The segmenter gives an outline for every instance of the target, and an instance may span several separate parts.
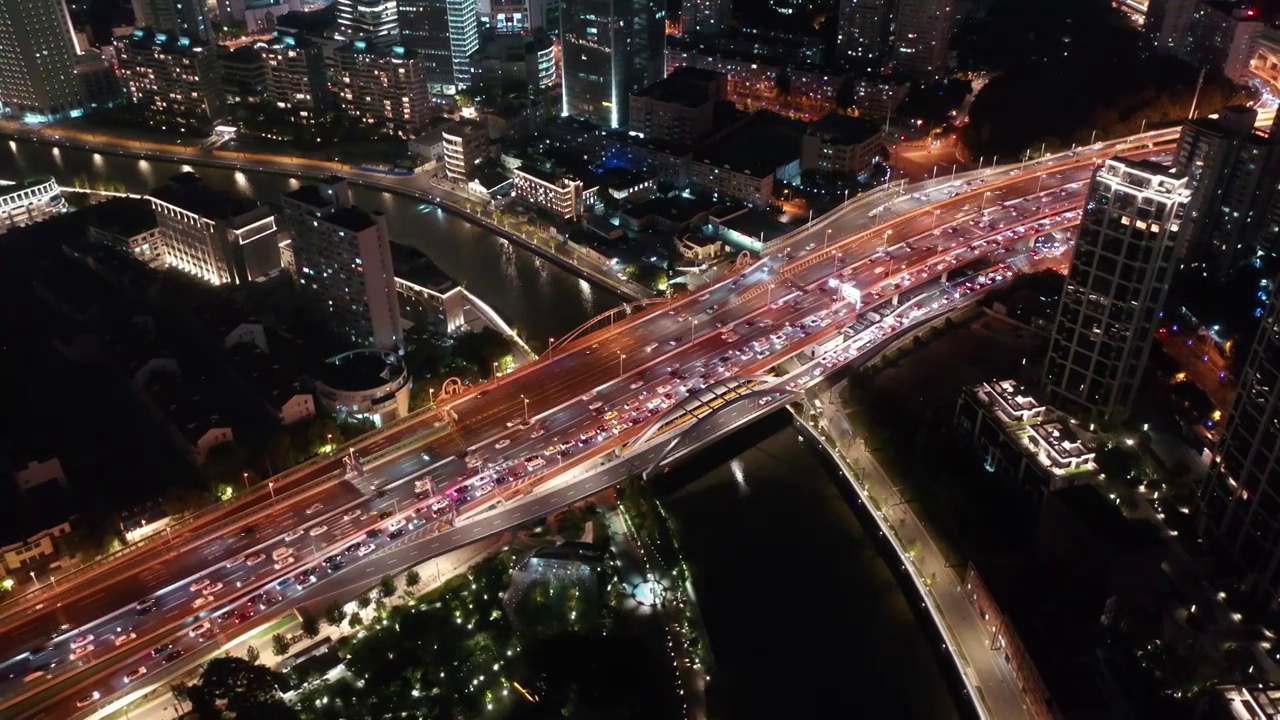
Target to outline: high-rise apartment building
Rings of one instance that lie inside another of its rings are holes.
[[[1180,134],[1176,158],[1176,167],[1187,176],[1192,193],[1183,223],[1187,239],[1184,253],[1189,261],[1203,266],[1210,275],[1222,279],[1242,264],[1256,259],[1260,248],[1269,245],[1268,208],[1276,196],[1276,186],[1280,178],[1280,138],[1269,137],[1254,130],[1257,112],[1249,107],[1227,107],[1214,117],[1195,120],[1185,124]]]
[[[369,46],[380,49],[387,49],[399,42],[398,0],[336,0],[338,20],[338,32],[342,39],[349,41],[364,40]]]
[[[727,75],[695,67],[683,66],[674,70],[666,77],[632,94],[629,109],[629,131],[648,139],[662,141],[688,147],[707,136],[714,129],[716,104],[727,99]]]
[[[188,37],[206,44],[212,44],[215,39],[206,10],[204,0],[132,0],[136,26],[150,28],[156,31]]]
[[[732,18],[732,0],[683,0],[679,21],[680,33],[686,36],[696,35],[701,36],[716,36],[730,29]]]
[[[562,80],[562,114],[585,118],[604,128],[619,128],[629,120],[629,94],[661,78],[664,72],[665,37],[665,5],[657,0],[565,0],[561,14]]]
[[[435,73],[444,77],[443,84],[452,86],[436,94],[453,95],[458,88],[470,87],[472,80],[471,55],[480,49],[477,0],[399,0],[399,18],[401,39],[405,45],[420,52],[431,60]]]
[[[836,47],[837,54],[844,65],[859,73],[878,73],[884,69],[890,48],[890,32],[894,7],[891,0],[842,0],[839,7]]]
[[[335,319],[336,324],[354,345],[392,351],[403,349],[401,321],[389,236],[385,217],[379,212],[368,212],[352,205],[350,191],[345,178],[331,177],[315,185],[307,185],[282,196],[283,223],[293,234],[292,248],[299,283],[319,299]]]
[[[1200,532],[1203,537],[1235,559],[1245,572],[1254,596],[1275,605],[1280,594],[1280,296],[1273,294],[1245,366],[1236,400],[1223,432],[1222,440],[1211,460],[1208,478],[1201,490]]]
[[[263,277],[279,267],[278,232],[274,214],[269,206],[235,194],[219,191],[206,185],[196,174],[188,172],[173,177],[164,185],[153,189],[149,196],[159,226],[165,264],[193,275],[211,284],[244,283]]]
[[[948,69],[951,36],[955,20],[955,9],[952,0],[898,0],[894,28],[892,66],[895,71],[909,79],[922,82],[932,82],[941,79]]]
[[[1154,329],[1163,306],[1184,234],[1179,231],[1189,194],[1188,179],[1170,167],[1148,161],[1109,159],[1094,173],[1077,236],[1076,246],[1053,328],[1043,379],[1051,406],[1097,421],[1122,420],[1131,410],[1154,337]]]
[[[82,112],[84,100],[81,82],[75,70],[75,60],[80,51],[75,38],[65,4],[60,0],[0,0],[0,115],[11,115],[28,122],[42,122],[72,116]]]
[[[297,121],[304,124],[314,123],[327,112],[331,100],[323,46],[301,34],[278,33],[274,38],[257,44],[265,70],[265,98],[267,102],[288,113]]]
[[[131,102],[141,107],[149,122],[160,129],[208,132],[223,119],[225,111],[225,98],[221,70],[215,49],[186,37],[137,28],[130,36],[117,39],[115,43],[117,67],[122,85]]]
[[[1155,52],[1180,55],[1185,52],[1190,24],[1199,0],[1149,0],[1143,28],[1143,33],[1146,44]]]
[[[337,68],[334,87],[344,108],[364,124],[378,126],[392,133],[406,137],[416,136],[432,117],[429,82],[430,66],[428,59],[417,51],[399,45],[383,51],[359,40],[337,48],[334,52]]]

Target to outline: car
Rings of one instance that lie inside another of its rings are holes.
[[[193,592],[202,590],[205,587],[209,585],[211,581],[207,578],[201,578],[195,582],[190,586],[190,590]]]
[[[256,527],[252,525],[246,525],[239,533],[239,537],[246,537],[255,533],[256,533]]]
[[[579,397],[583,401],[588,401],[592,400],[595,396],[595,392],[588,392]]]
[[[328,530],[328,525],[322,524],[311,528],[308,533],[311,537],[315,537],[322,534]]]
[[[255,616],[255,612],[251,609],[247,609],[235,615],[234,620],[236,624],[241,624]]]
[[[70,655],[70,659],[74,660],[90,653],[96,648],[93,644],[87,644],[74,649]]]
[[[494,444],[494,449],[501,449],[506,447],[511,444],[511,440],[509,438],[505,438]]]
[[[96,637],[92,634],[86,634],[77,637],[72,640],[70,646],[74,650],[88,644]]]
[[[84,708],[96,702],[100,698],[100,694],[97,690],[90,694],[79,699],[76,704],[77,708]]]
[[[326,562],[325,564],[330,573],[337,572],[346,566],[346,562],[345,559],[339,558],[332,562]]]
[[[284,535],[283,539],[287,542],[300,538],[307,532],[301,528],[297,528],[290,531]]]
[[[540,437],[546,433],[545,429],[538,429],[531,433],[531,438],[536,438]]]
[[[154,648],[151,652],[152,657],[159,657],[170,651],[173,647],[173,643],[164,643]]]
[[[313,504],[306,509],[306,514],[312,514],[320,510],[324,507],[322,503],[317,502]]]
[[[198,609],[212,602],[213,598],[207,595],[201,595],[192,602],[192,606],[194,609]]]
[[[394,540],[404,535],[407,531],[407,527],[402,527],[396,529],[392,531],[387,534],[387,538],[390,540]]]
[[[298,585],[299,588],[305,588],[315,583],[318,579],[316,575],[308,575],[299,580]]]
[[[207,585],[202,592],[205,595],[212,595],[218,592],[224,588],[224,583],[219,582],[211,585]]]
[[[124,682],[129,683],[138,680],[147,673],[147,666],[139,666],[139,667],[131,671],[124,676]]]
[[[137,638],[137,633],[131,628],[122,630],[117,629],[114,641],[115,645],[118,647],[128,643]]]
[[[147,598],[137,602],[135,606],[137,616],[144,616],[155,610],[157,600],[154,598]]]
[[[493,483],[485,483],[477,488],[477,496],[483,496],[488,494],[492,492],[494,488]]]
[[[449,507],[449,501],[442,497],[433,501],[429,507],[433,510],[440,510]],[[526,458],[526,464],[531,459],[537,459],[536,457]]]
[[[195,637],[204,633],[210,630],[212,626],[207,620],[192,627],[188,633],[190,637]]]
[[[286,577],[281,579],[274,583],[274,587],[278,590],[282,590],[286,589],[291,586],[294,582],[292,578]]]
[[[169,664],[179,659],[185,655],[185,651],[181,649],[176,649],[161,658],[162,664]]]
[[[243,556],[235,556],[226,561],[224,565],[225,568],[229,568],[234,567],[242,563],[244,560]]]
[[[296,560],[296,556],[291,555],[281,559],[274,564],[275,569],[282,569],[287,566],[293,564]]]
[[[384,520],[389,518],[394,515],[394,511],[390,510],[386,510],[379,513],[378,516],[380,520]]]
[[[260,553],[254,553],[244,557],[244,561],[246,565],[252,566],[263,561],[266,557],[266,554]]]
[[[644,385],[644,380],[636,380],[629,384],[629,388],[633,390],[640,388]]]
[[[593,402],[588,406],[590,410],[594,411],[599,409],[603,407],[604,405],[603,401],[598,400]]]
[[[214,616],[214,620],[219,624],[223,624],[234,617],[234,610],[228,609]]]
[[[360,545],[356,552],[358,556],[362,557],[368,554],[374,550],[375,546],[369,543],[365,543]]]
[[[710,299],[711,295],[710,293],[704,293],[703,295],[699,296],[698,300],[702,301],[706,301],[704,300]]]
[[[351,509],[346,512],[342,515],[343,520],[351,520],[360,517],[363,512],[359,509]]]

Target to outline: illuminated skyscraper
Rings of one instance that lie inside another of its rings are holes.
[[[665,35],[665,5],[657,0],[565,0],[561,16],[561,38],[563,63],[562,114],[585,118],[604,128],[619,128],[629,119],[628,95],[663,77],[664,69]]]
[[[417,50],[427,57],[432,66],[432,73],[439,81],[433,81],[433,85],[448,85],[442,88],[433,88],[433,95],[454,95],[457,89],[471,86],[472,80],[471,55],[479,49],[478,7],[476,0],[399,0],[399,21],[402,41],[406,46]]]
[[[396,0],[337,0],[339,32],[343,39],[351,41],[362,39],[371,47],[378,49],[386,49],[396,44],[399,38],[398,7]]]
[[[1049,404],[1087,419],[1102,421],[1123,419],[1131,410],[1185,233],[1179,232],[1190,191],[1187,178],[1168,167],[1149,161],[1110,159],[1094,173],[1077,237],[1076,246],[1053,329],[1044,375]]]
[[[932,82],[943,78],[948,68],[951,36],[955,20],[955,10],[952,0],[897,0],[897,9],[893,32],[893,47],[892,64],[894,71],[909,79],[924,82]]]
[[[28,121],[45,121],[79,113],[84,103],[82,85],[74,69],[75,59],[79,52],[63,0],[0,0],[0,114],[9,114]]]
[[[838,30],[836,47],[841,60],[851,69],[864,73],[877,73],[883,70],[888,54],[893,6],[891,0],[842,0],[839,7]]]
[[[202,43],[211,43],[215,40],[206,11],[204,0],[133,0],[133,6],[137,27],[147,27],[159,32],[185,36]]]

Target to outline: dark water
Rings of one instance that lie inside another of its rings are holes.
[[[385,212],[393,240],[426,252],[444,271],[494,309],[526,338],[540,340],[561,336],[588,319],[620,303],[619,299],[489,232],[450,215],[406,199],[378,191],[354,189],[355,202],[367,209]],[[127,192],[144,193],[182,170],[195,170],[214,187],[241,192],[263,201],[276,202],[281,193],[297,187],[298,181],[281,175],[252,173],[127,158],[15,141],[0,141],[0,179],[16,180],[35,175],[53,175],[62,185],[71,185],[76,178],[122,185]]]
[[[658,488],[677,524],[680,540],[695,577],[695,589],[718,664],[712,679],[712,718],[897,718],[950,720],[961,717],[939,658],[880,553],[847,504],[822,458],[779,413],[704,453],[690,465],[661,480]]]

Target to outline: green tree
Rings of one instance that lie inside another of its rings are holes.
[[[302,632],[310,638],[315,638],[320,633],[320,622],[314,613],[304,606],[298,610],[298,614],[301,624]]]
[[[226,442],[213,447],[208,453],[200,469],[207,488],[214,488],[223,484],[235,487],[238,494],[246,490],[246,483],[251,484],[257,480],[257,473],[249,466],[247,454],[239,444],[234,442]]]
[[[339,626],[348,615],[341,604],[336,601],[327,606],[325,613],[325,618],[327,622],[334,626]]]
[[[366,610],[373,604],[373,600],[369,594],[367,593],[360,595],[357,599],[357,606],[362,610]]]
[[[249,662],[257,663],[260,658],[260,652],[255,645],[250,644],[246,648],[245,657]]]
[[[290,647],[290,642],[282,633],[276,633],[271,637],[272,650],[275,655],[280,656],[284,656],[288,651]]]
[[[342,431],[335,419],[327,416],[316,416],[309,424],[306,429],[307,446],[311,454],[316,454],[321,452],[331,445],[336,446],[342,443],[343,439]]]
[[[487,326],[479,331],[463,333],[454,339],[451,353],[454,360],[477,371],[482,376],[486,377],[492,372],[493,363],[503,363],[512,352],[511,344],[502,334]]]
[[[566,540],[571,541],[576,541],[581,539],[585,531],[586,523],[586,519],[584,515],[581,511],[574,509],[563,511],[557,518],[556,523],[559,535]]]
[[[269,437],[263,451],[263,459],[268,469],[268,474],[278,474],[294,466],[300,459],[294,444],[293,435],[285,428],[279,428]]]
[[[389,598],[395,593],[396,587],[394,577],[390,575],[384,575],[381,579],[379,585],[379,593],[381,598]]]
[[[421,577],[419,573],[416,569],[410,569],[405,576],[405,584],[407,589],[411,590],[419,585],[421,581]]]
[[[193,707],[201,718],[223,718],[223,711],[236,717],[257,718],[289,717],[288,708],[280,695],[287,682],[282,674],[250,661],[232,656],[217,657],[205,664],[198,683],[191,686],[188,692]]]
[[[184,485],[178,485],[169,489],[162,498],[161,503],[162,508],[167,515],[174,516],[181,516],[207,507],[212,501],[211,496],[206,492]]]

